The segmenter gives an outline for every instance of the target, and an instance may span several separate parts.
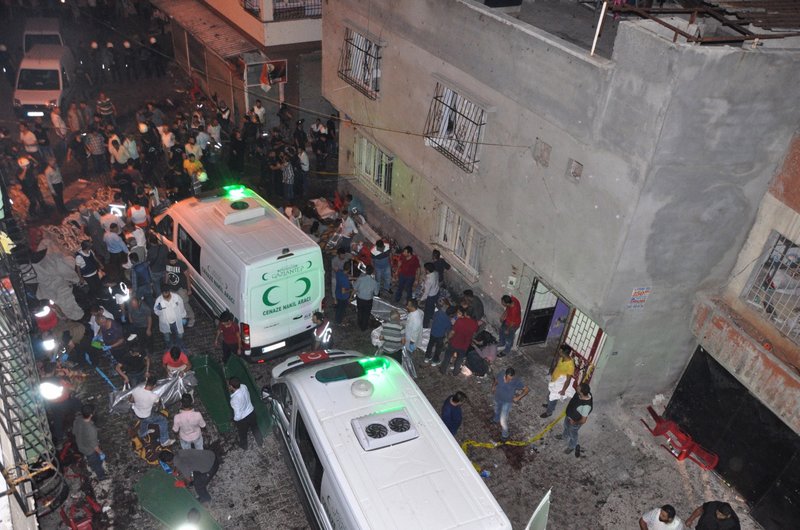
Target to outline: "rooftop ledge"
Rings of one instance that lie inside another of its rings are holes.
[[[721,299],[702,293],[698,293],[693,310],[692,321],[692,332],[704,349],[742,383],[746,388],[785,422],[792,429],[800,435],[800,361],[800,352],[789,342],[775,336],[776,331],[768,329],[769,324],[752,315],[747,315],[747,309],[736,310]]]

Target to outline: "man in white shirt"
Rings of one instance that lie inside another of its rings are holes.
[[[432,262],[426,262],[424,266],[426,273],[420,300],[425,302],[424,309],[423,328],[429,328],[435,311],[440,287],[439,276]]]
[[[230,404],[234,414],[233,420],[239,436],[240,446],[243,450],[248,450],[248,431],[252,431],[257,445],[262,448],[263,442],[263,438],[258,426],[256,414],[250,398],[249,392],[246,386],[241,384],[240,380],[236,377],[229,378]]]
[[[262,129],[266,130],[265,125],[266,127],[266,108],[262,107],[262,103],[260,100],[256,100],[255,104],[252,110],[258,118],[259,122],[262,127]]]
[[[418,302],[414,299],[410,299],[407,304],[407,318],[406,322],[405,335],[403,339],[403,343],[407,351],[411,353],[415,350],[422,337],[423,325],[423,314],[418,308]]]
[[[132,407],[135,414],[140,421],[138,432],[139,437],[143,438],[148,432],[150,425],[157,425],[159,429],[159,442],[161,446],[167,447],[173,444],[174,440],[169,438],[168,424],[166,417],[159,412],[153,410],[155,405],[160,401],[160,397],[152,391],[158,379],[152,376],[146,380],[145,385],[136,387],[131,394]]]
[[[187,316],[183,301],[180,296],[175,295],[172,290],[172,286],[163,286],[162,293],[157,299],[154,306],[154,311],[159,319],[159,329],[163,335],[165,344],[169,348],[175,346],[179,347],[182,351],[187,351],[182,339],[184,331],[183,320]]]
[[[668,504],[658,508],[656,508],[647,512],[640,517],[639,522],[640,530],[684,530],[685,526],[679,517],[676,516],[676,512],[674,507]]]

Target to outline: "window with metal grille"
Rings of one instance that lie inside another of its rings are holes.
[[[466,172],[471,173],[479,161],[477,157],[478,147],[485,121],[485,111],[455,91],[437,82],[435,94],[430,107],[425,128],[425,145],[432,147],[441,153]]]
[[[765,252],[758,266],[754,270],[742,297],[775,326],[778,330],[796,343],[800,344],[800,246],[781,234],[774,231],[765,248]]]
[[[273,19],[276,21],[309,18],[319,18],[322,14],[322,0],[273,0]]]
[[[376,99],[379,91],[381,47],[363,35],[347,27],[338,73],[339,77],[351,85],[370,99]]]
[[[366,182],[376,187],[386,194],[391,195],[392,191],[393,169],[394,157],[388,154],[375,144],[363,137],[357,134],[356,138],[355,153],[356,167],[358,175]]]
[[[441,204],[440,211],[439,227],[437,241],[444,249],[448,250],[463,263],[469,273],[476,275],[480,272],[480,257],[485,238],[478,230],[460,214],[449,205]]]
[[[240,0],[240,4],[244,10],[258,18],[260,17],[261,6],[260,6],[261,0]]]

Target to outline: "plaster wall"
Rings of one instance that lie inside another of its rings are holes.
[[[264,21],[268,20],[272,18],[272,0],[261,0],[261,8],[260,19],[243,8],[240,2],[228,0],[203,0],[203,2],[219,13],[234,25],[257,42],[263,44],[264,42]]]
[[[376,4],[360,0],[330,0],[323,22],[323,95],[388,152],[400,159],[406,168],[384,209],[422,240],[433,239],[438,200],[446,201],[487,232],[488,239],[476,285],[490,296],[504,290],[509,273],[531,267],[550,286],[600,324],[610,336],[595,376],[603,395],[649,395],[672,387],[694,349],[690,323],[693,294],[700,288],[719,288],[726,280],[798,119],[798,95],[785,87],[798,85],[798,54],[724,47],[700,47],[671,42],[642,21],[620,23],[611,61],[589,57],[587,51],[468,0],[435,3],[413,0]],[[441,82],[488,110],[482,143],[477,170],[467,174],[424,143],[422,135],[436,83]],[[369,100],[336,76],[346,26],[382,42],[381,89],[377,101]],[[633,287],[650,286],[653,291],[643,310],[626,309]],[[553,147],[547,167],[535,161],[531,148],[538,137]],[[580,180],[566,176],[570,159],[584,164]],[[340,156],[340,172],[353,174],[352,156]],[[342,135],[341,154],[352,149],[352,140]],[[521,286],[516,294],[524,301],[531,286]]]
[[[614,350],[620,354],[606,356],[599,372],[604,387],[620,394],[667,391],[678,378],[695,347],[690,328],[690,310],[697,290],[718,290],[727,283],[741,248],[753,223],[763,196],[785,154],[798,120],[798,94],[785,89],[798,83],[798,54],[726,47],[699,47],[662,42],[660,55],[669,57],[668,99],[658,135],[652,138],[655,147],[648,172],[604,306],[603,322],[614,337]],[[614,59],[620,70],[648,59],[649,54],[633,55],[637,42],[650,39],[648,24],[630,25],[619,33]],[[653,290],[643,311],[626,309],[633,287],[648,286]]]
[[[365,3],[355,0],[331,1],[323,21],[323,96],[361,127],[362,132],[406,164],[415,178],[394,179],[393,197],[386,207],[422,239],[429,240],[435,235],[434,212],[438,200],[445,200],[481,228],[491,241],[483,251],[480,286],[502,283],[524,262],[548,277],[548,283],[587,310],[601,300],[626,228],[624,220],[632,212],[640,179],[639,170],[622,157],[591,145],[593,122],[589,116],[603,106],[610,74],[608,60],[591,58],[583,51],[507,17],[502,19],[490,13],[485,16],[460,2],[441,4],[413,0],[375,5],[368,11]],[[482,142],[501,145],[484,145],[479,148],[479,163],[475,173],[466,173],[432,148],[426,147],[422,135],[437,81],[453,88],[488,111]],[[372,102],[338,77],[337,72],[346,26],[383,40],[380,96]],[[547,168],[534,161],[532,149],[537,137],[554,146]],[[566,175],[571,158],[585,165],[580,182]],[[461,28],[458,33],[435,33],[446,18],[452,26]],[[340,155],[341,173],[354,173],[349,157]],[[343,136],[340,142],[343,155],[353,144]],[[482,35],[462,43],[458,35]],[[535,100],[529,106],[518,103],[527,99]]]

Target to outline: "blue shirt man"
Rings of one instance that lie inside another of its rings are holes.
[[[508,438],[509,433],[508,424],[508,419],[512,405],[524,397],[529,391],[529,389],[522,380],[515,378],[515,372],[514,368],[510,367],[500,373],[493,382],[492,392],[494,395],[494,417],[493,422],[501,424],[501,441],[505,442]]]
[[[466,396],[463,392],[459,391],[445,399],[442,407],[441,416],[443,421],[453,436],[455,436],[462,422],[462,403],[466,400]]]
[[[334,296],[336,300],[335,315],[335,324],[341,324],[345,314],[346,308],[349,302],[351,290],[351,284],[348,276],[340,269],[335,272],[335,283],[336,287]]]

